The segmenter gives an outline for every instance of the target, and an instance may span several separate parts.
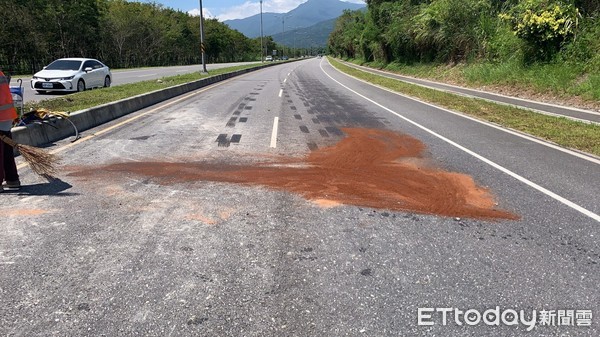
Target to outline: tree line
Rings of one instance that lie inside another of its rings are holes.
[[[596,70],[600,70],[600,1],[596,0],[367,0],[367,11],[346,11],[338,20],[328,42],[328,48],[331,53],[341,57],[359,59],[370,62],[390,63],[439,62],[453,63],[475,59],[484,59],[492,61],[501,61],[516,57],[525,63],[545,62],[561,58],[572,61],[587,62]]]
[[[199,28],[200,18],[153,3],[144,3],[121,0],[0,0],[0,12],[3,18],[0,28],[0,65],[8,72],[15,74],[26,74],[36,72],[55,59],[65,57],[83,57],[96,58],[113,68],[196,64],[201,63]],[[204,21],[206,61],[210,63],[260,60],[260,39],[250,39],[215,19],[209,19]],[[280,49],[268,36],[265,41],[267,50]]]

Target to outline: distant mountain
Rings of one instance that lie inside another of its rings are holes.
[[[285,34],[279,33],[271,36],[276,43],[291,47],[301,48],[320,47],[325,47],[329,36],[335,27],[336,18],[320,22],[315,25],[308,27],[285,32]]]
[[[309,0],[288,13],[263,13],[263,31],[265,36],[272,36],[283,32],[284,29],[282,21],[284,17],[285,29],[286,32],[315,25],[319,23],[339,17],[346,9],[353,10],[357,10],[367,6],[363,4],[355,4],[337,0]],[[228,26],[239,31],[248,37],[252,38],[260,36],[260,13],[249,18],[223,21]]]

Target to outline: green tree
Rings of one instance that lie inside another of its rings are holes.
[[[333,31],[328,40],[328,48],[330,52],[338,56],[353,58],[357,57],[358,55],[363,56],[360,52],[361,36],[364,29],[365,21],[365,14],[360,11],[348,11],[347,9],[337,21]]]

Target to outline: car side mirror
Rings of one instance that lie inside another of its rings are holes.
[[[85,68],[84,70],[86,73],[91,71],[94,70],[90,67]]]
[[[47,67],[48,66],[44,66],[43,69],[46,69]]]

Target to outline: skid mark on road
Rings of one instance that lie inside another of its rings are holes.
[[[519,219],[516,215],[496,208],[496,203],[490,191],[476,185],[471,176],[445,171],[432,165],[421,156],[426,146],[410,136],[382,130],[350,128],[339,130],[348,135],[335,146],[315,149],[305,159],[286,158],[271,162],[248,166],[230,165],[222,163],[128,162],[77,170],[68,175],[97,179],[109,178],[127,173],[147,177],[159,184],[189,183],[199,181],[213,181],[265,186],[297,193],[310,200],[330,200],[332,204],[336,203],[404,211],[413,211],[444,216],[490,219]]]

